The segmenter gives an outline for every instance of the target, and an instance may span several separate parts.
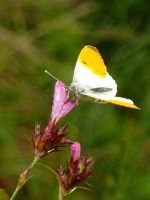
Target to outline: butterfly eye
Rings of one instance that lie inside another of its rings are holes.
[[[84,64],[86,65],[87,64],[84,60],[83,63]]]

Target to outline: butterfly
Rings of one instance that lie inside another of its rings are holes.
[[[75,95],[77,99],[83,99],[99,103],[110,103],[121,106],[137,109],[139,109],[134,103],[132,100],[125,98],[116,96],[117,92],[117,86],[116,82],[109,74],[102,58],[97,48],[93,46],[88,45],[83,47],[78,57],[75,67],[74,71],[73,80],[71,84],[70,89]]]
[[[116,82],[109,74],[102,58],[97,48],[93,46],[89,45],[85,45],[82,49],[79,55],[76,63],[73,78],[73,82],[72,80],[71,86],[67,87],[68,91],[73,94],[77,100],[79,99],[91,101],[99,103],[109,103],[130,108],[139,109],[134,103],[132,100],[125,98],[116,96],[117,92],[117,86]],[[59,80],[46,70],[45,71],[45,72],[55,79]]]

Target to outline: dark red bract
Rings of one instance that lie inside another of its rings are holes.
[[[92,174],[93,168],[93,160],[92,158],[82,157],[80,155],[81,150],[80,143],[76,142],[71,145],[71,158],[69,163],[66,169],[63,169],[62,166],[59,168],[58,167],[58,172],[61,182],[64,192],[66,195],[73,191],[80,183],[82,183],[87,180],[88,177]]]

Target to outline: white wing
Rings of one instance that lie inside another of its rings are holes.
[[[90,91],[91,92],[89,92],[85,95],[83,95],[83,98],[86,99],[88,98],[89,99],[92,101],[99,103],[105,102],[107,103],[111,103],[117,105],[131,108],[138,109],[139,109],[134,103],[132,100],[121,97],[114,97],[103,95],[99,93],[95,93]]]
[[[117,92],[117,85],[115,81],[108,73],[108,71],[105,76],[106,77],[101,77],[91,72],[88,68],[84,67],[81,63],[77,62],[75,67],[73,79],[71,86],[73,88],[74,88],[77,93],[82,93],[80,92],[84,91],[84,93],[88,90],[94,88],[111,88],[111,91],[109,91],[109,95],[111,96],[115,96]],[[107,94],[108,96],[108,91]]]

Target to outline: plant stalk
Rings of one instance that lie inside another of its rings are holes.
[[[65,196],[64,190],[60,182],[59,184],[59,200],[65,200],[66,199]]]
[[[38,157],[34,157],[33,161],[32,162],[25,171],[21,174],[20,175],[18,181],[18,183],[15,190],[10,198],[10,200],[14,200],[16,197],[18,193],[22,188],[24,185],[28,180],[30,178],[29,175],[30,172],[35,165],[36,163],[39,159]]]

